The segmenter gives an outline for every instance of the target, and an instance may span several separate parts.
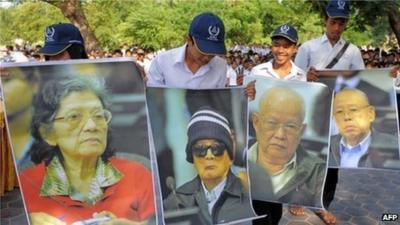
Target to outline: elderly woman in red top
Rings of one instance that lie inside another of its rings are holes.
[[[105,108],[105,94],[100,81],[93,78],[76,76],[70,79],[55,79],[44,84],[34,99],[34,111],[31,126],[32,135],[35,140],[30,150],[31,158],[37,165],[20,173],[20,179],[29,216],[32,224],[87,224],[78,222],[96,219],[102,222],[125,224],[144,224],[155,213],[151,174],[145,166],[135,162],[113,157],[113,152],[110,146],[110,131],[107,126],[111,119],[111,112]]]

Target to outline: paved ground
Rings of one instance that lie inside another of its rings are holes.
[[[7,192],[5,194],[1,199],[1,220],[0,224],[3,225],[27,225],[28,223],[25,214],[22,200],[19,189],[14,189],[13,191]]]
[[[395,222],[381,222],[382,213],[395,213],[400,214],[400,171],[370,171],[366,173],[359,170],[341,170],[339,176],[339,185],[336,192],[335,199],[331,206],[331,210],[338,219],[338,225],[390,225],[399,224],[399,220]],[[1,225],[23,225],[27,224],[23,207],[22,200],[19,194],[19,190],[17,189],[7,192],[5,196],[1,197]],[[288,213],[285,207],[283,217],[279,225],[323,225],[320,219],[311,211],[307,209],[305,216],[295,217]]]
[[[396,213],[400,215],[400,171],[370,171],[366,173],[360,170],[341,170],[339,173],[339,184],[337,188],[335,198],[331,205],[330,210],[337,217],[339,225],[384,225],[399,224],[400,219],[396,222],[381,222],[382,213]],[[291,215],[285,207],[285,212],[279,225],[323,225],[322,221],[311,211],[307,210],[306,216],[296,217]]]

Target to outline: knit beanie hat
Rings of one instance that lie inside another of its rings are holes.
[[[187,128],[188,142],[186,148],[186,160],[191,163],[193,163],[193,156],[191,150],[192,146],[199,140],[204,139],[215,139],[225,144],[230,159],[233,159],[233,144],[231,136],[231,132],[228,120],[222,115],[220,113],[209,107],[201,107],[197,112],[193,114],[188,124]]]

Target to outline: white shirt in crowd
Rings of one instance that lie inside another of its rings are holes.
[[[228,65],[227,68],[227,74],[226,74],[228,81],[228,85],[231,86],[236,86],[237,84],[237,75],[236,71],[232,67]]]
[[[207,64],[200,67],[197,72],[193,74],[187,66],[185,62],[185,56],[186,45],[163,52],[156,56],[152,61],[149,71],[148,86],[157,87],[170,87],[181,88],[196,89],[219,88],[225,86],[227,70],[227,64],[225,60],[220,57],[216,56]]]
[[[333,47],[330,43],[325,33],[324,35],[320,37],[306,42],[302,44],[298,50],[295,60],[295,64],[303,70],[308,71],[309,67],[314,66],[317,70],[321,70],[326,68],[326,67],[343,47],[345,43],[345,41],[342,37]],[[354,45],[350,44],[340,59],[332,68],[338,70],[362,70],[365,68],[361,53],[359,49]]]
[[[298,67],[291,61],[292,67],[290,74],[286,75],[286,76],[281,78],[273,69],[273,59],[265,63],[263,63],[256,66],[251,70],[251,75],[255,75],[268,77],[278,79],[288,80],[292,80],[307,81],[306,73],[301,69]]]
[[[146,74],[150,73],[149,72],[150,67],[151,63],[151,61],[149,59],[145,58],[143,62],[138,60],[136,61],[139,65],[143,67]]]

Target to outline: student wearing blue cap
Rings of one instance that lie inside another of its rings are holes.
[[[365,67],[360,50],[355,46],[342,38],[342,34],[345,30],[350,16],[350,12],[349,1],[343,0],[331,0],[326,8],[325,21],[325,34],[318,38],[308,41],[301,45],[296,56],[295,64],[307,72],[307,79],[314,81],[319,79],[316,70],[330,69],[341,70],[363,70]],[[336,82],[336,86],[339,86],[343,83],[350,85],[356,82],[351,82],[351,80],[346,80],[342,77],[339,77]]]
[[[307,81],[306,74],[302,69],[295,65],[292,59],[297,52],[298,34],[296,29],[288,24],[283,24],[275,29],[271,37],[272,43],[271,51],[274,58],[268,62],[260,64],[253,68],[250,75],[264,76],[276,79],[289,80]],[[276,203],[257,201],[253,201],[254,208],[258,214],[263,214],[261,213],[273,214],[271,218],[272,220],[272,224],[276,224],[279,222],[282,211],[282,204]],[[266,224],[260,221],[260,222],[255,224]]]
[[[189,30],[185,45],[159,54],[152,62],[149,71],[148,86],[189,88],[194,89],[214,88],[225,87],[227,66],[225,59],[219,57],[226,54],[226,49],[224,41],[225,37],[225,28],[221,19],[215,14],[206,12],[198,15],[192,20]]]
[[[45,56],[46,61],[53,60],[83,59],[88,59],[84,46],[84,41],[80,32],[77,27],[71,24],[67,23],[60,23],[48,26],[45,31],[45,42],[44,47],[38,51]]]
[[[326,7],[325,16],[325,34],[319,38],[308,41],[301,45],[296,56],[295,63],[302,69],[307,71],[307,79],[313,81],[319,80],[317,70],[331,69],[338,70],[361,70],[365,69],[364,64],[360,50],[355,46],[342,38],[342,34],[345,30],[350,16],[350,10],[349,1],[345,0],[331,0]],[[338,177],[338,169],[329,168],[328,171],[324,189],[323,198],[324,207],[327,209],[334,198]],[[342,76],[338,76],[331,88],[336,91],[340,91],[342,87],[357,88],[360,84],[360,78],[356,76],[349,78]],[[314,212],[323,220],[325,224],[332,225],[336,224],[336,217],[327,210],[318,210]],[[304,208],[298,208],[290,210],[294,215],[300,215],[304,214]]]
[[[296,29],[288,24],[284,24],[275,29],[271,37],[272,39],[272,44],[271,51],[274,58],[267,63],[263,63],[253,68],[250,75],[257,75],[286,80],[295,80],[306,81],[306,73],[292,62],[292,59],[295,54],[297,50],[298,35]]]

